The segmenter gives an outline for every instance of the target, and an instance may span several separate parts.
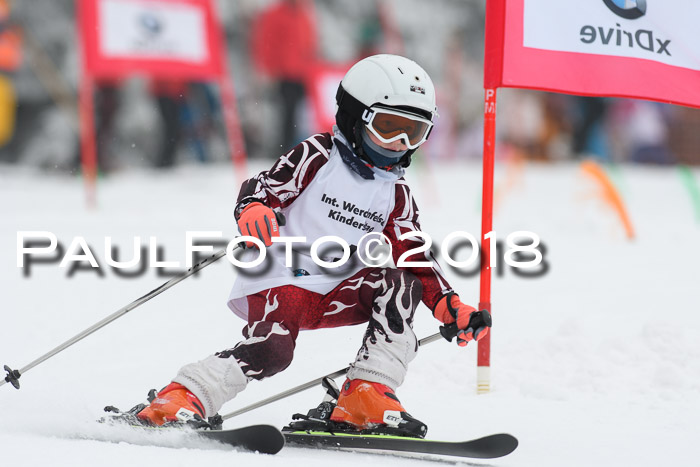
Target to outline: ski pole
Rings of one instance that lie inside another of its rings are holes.
[[[175,277],[112,314],[76,335],[67,341],[18,370],[13,370],[7,365],[3,366],[8,375],[0,382],[0,386],[10,382],[16,389],[20,389],[18,378],[29,370],[83,339],[129,312],[185,279],[218,260],[226,255],[226,250],[220,250],[211,256],[194,265],[181,275]],[[240,244],[233,247],[233,250],[239,248]]]
[[[255,403],[222,416],[222,420],[226,420],[269,404],[304,391],[308,389],[319,385],[326,378],[334,379],[345,374],[350,370],[349,366],[342,369],[324,376],[315,379]],[[455,323],[445,326],[440,326],[440,332],[434,334],[419,340],[418,345],[423,346],[443,338],[450,341],[456,336],[459,331]]]
[[[204,268],[215,262],[226,255],[226,250],[220,250],[209,257],[194,265],[181,275],[173,278],[145,295],[139,298],[85,330],[18,370],[11,369],[8,365],[4,365],[4,369],[7,373],[6,377],[0,381],[0,386],[10,382],[16,389],[20,388],[19,380],[20,376],[32,368],[45,361],[100,329],[170,288]],[[280,226],[284,226],[286,222],[285,216],[280,212],[275,212],[275,216]],[[245,244],[239,243],[232,248],[232,252]]]

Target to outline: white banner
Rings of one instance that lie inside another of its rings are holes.
[[[209,60],[207,43],[205,17],[202,10],[193,5],[161,1],[117,0],[102,0],[99,4],[99,43],[102,54],[107,57],[120,58],[175,60],[196,63],[200,63]]]
[[[694,70],[700,70],[700,1],[696,0],[524,0],[524,46],[539,49],[644,59]]]

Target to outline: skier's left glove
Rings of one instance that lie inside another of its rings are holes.
[[[490,313],[486,310],[478,311],[474,308],[468,305],[462,303],[457,294],[452,292],[442,297],[433,311],[434,317],[446,324],[450,324],[455,323],[458,329],[457,336],[457,344],[465,347],[470,340],[478,341],[487,335],[492,323]]]

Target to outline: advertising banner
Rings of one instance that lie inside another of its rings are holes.
[[[219,28],[215,25],[211,2],[207,0],[81,0],[80,20],[85,66],[90,74],[97,78],[116,78],[141,73],[157,78],[178,79],[213,79],[221,76],[223,71]]]
[[[586,95],[640,98],[691,106],[700,107],[700,51],[697,46],[700,41],[700,29],[696,24],[700,14],[700,3],[681,0],[489,0],[487,17],[485,87],[519,87]]]

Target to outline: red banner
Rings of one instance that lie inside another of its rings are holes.
[[[309,71],[306,85],[308,92],[311,106],[314,116],[314,131],[323,132],[332,132],[333,125],[335,125],[336,103],[335,97],[340,83],[352,64],[340,65],[321,62],[316,62]]]
[[[484,88],[517,87],[586,95],[640,98],[696,107],[700,107],[700,56],[697,52],[700,36],[697,20],[700,15],[700,3],[681,0],[596,0],[575,1],[546,0],[487,0]]]
[[[97,159],[96,155],[93,99],[95,84],[103,80],[113,81],[139,74],[152,79],[181,83],[192,81],[216,81],[220,86],[223,112],[233,164],[240,182],[244,181],[246,173],[246,153],[236,103],[232,77],[225,62],[225,44],[223,40],[223,31],[213,8],[213,0],[78,0],[78,19],[82,57],[81,79],[79,89],[79,107],[81,135],[81,158],[87,193],[88,205],[94,206],[96,202]]]
[[[88,74],[96,78],[118,78],[140,73],[156,78],[192,80],[209,80],[221,77],[223,73],[221,33],[209,0],[79,0],[79,22],[85,69]]]

